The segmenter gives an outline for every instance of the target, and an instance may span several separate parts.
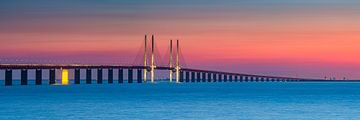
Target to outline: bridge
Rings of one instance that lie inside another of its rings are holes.
[[[156,66],[155,61],[155,42],[154,35],[151,36],[151,46],[149,51],[147,37],[145,34],[143,53],[143,65],[132,65],[128,66],[118,65],[98,65],[76,64],[0,64],[0,70],[5,70],[5,86],[9,86],[13,85],[13,70],[20,70],[20,85],[28,85],[28,78],[29,70],[35,70],[35,85],[39,85],[43,84],[43,71],[45,70],[49,71],[49,77],[48,81],[50,85],[60,84],[65,85],[69,84],[69,70],[73,70],[74,72],[73,84],[80,84],[81,70],[85,70],[86,77],[85,82],[87,84],[92,84],[92,71],[97,69],[97,75],[96,84],[102,84],[104,80],[103,79],[104,70],[106,70],[108,75],[107,81],[110,84],[114,83],[114,70],[118,71],[117,76],[118,83],[125,83],[124,82],[132,83],[136,80],[137,83],[155,82],[155,70],[164,70],[169,71],[169,82],[181,83],[196,82],[239,82],[243,81],[248,82],[258,81],[267,82],[276,82],[274,81],[283,82],[310,81],[311,79],[288,77],[274,76],[258,75],[235,73],[228,72],[207,70],[195,69],[190,67],[186,67],[181,64],[180,57],[180,49],[179,40],[176,40],[176,50],[174,54],[172,39],[170,40],[169,49],[170,54],[168,64],[167,66]],[[61,70],[61,83],[56,83],[56,71]],[[125,71],[127,74],[127,79],[124,78]],[[147,80],[150,76],[150,81]],[[134,72],[136,77],[134,79]]]

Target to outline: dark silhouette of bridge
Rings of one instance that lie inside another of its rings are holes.
[[[155,40],[152,34],[151,41],[151,47],[150,51],[148,49],[148,43],[147,36],[145,35],[144,45],[143,52],[143,65],[133,65],[129,66],[115,65],[96,65],[74,64],[65,64],[61,65],[57,64],[0,64],[0,69],[5,71],[5,85],[9,86],[13,84],[13,70],[20,70],[20,77],[21,75],[20,84],[23,85],[28,85],[28,70],[35,70],[35,84],[39,85],[43,84],[43,79],[42,75],[44,70],[49,70],[49,77],[48,81],[50,85],[56,84],[56,70],[62,70],[62,78],[67,80],[62,80],[62,84],[68,84],[68,70],[70,69],[74,70],[73,84],[80,84],[80,80],[81,70],[84,69],[86,70],[86,75],[85,84],[92,84],[92,70],[97,70],[97,75],[96,84],[103,84],[103,69],[107,70],[108,77],[107,79],[108,83],[114,83],[114,75],[115,69],[119,72],[117,77],[118,83],[124,83],[125,80],[129,83],[133,83],[136,79],[137,84],[138,83],[148,82],[148,71],[150,74],[150,78],[151,82],[155,82],[155,70],[165,70],[169,71],[169,81],[172,82],[175,76],[176,83],[193,82],[242,82],[240,81],[249,82],[257,81],[268,82],[275,82],[273,81],[284,82],[309,81],[314,79],[297,78],[293,77],[267,76],[265,75],[257,75],[236,73],[217,71],[196,69],[189,67],[185,67],[180,64],[180,49],[179,40],[176,41],[176,46],[175,59],[173,59],[174,55],[173,50],[172,40],[170,40],[170,47],[169,64],[166,66],[155,66]],[[124,78],[125,71],[127,71],[127,79]],[[134,77],[134,73],[138,74],[137,75],[135,80]],[[149,51],[151,55],[148,56]]]

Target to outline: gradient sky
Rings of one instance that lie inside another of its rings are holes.
[[[0,0],[0,54],[1,62],[5,63],[15,59],[25,61],[54,61],[68,63],[77,62],[82,63],[115,64],[131,64],[143,41],[144,34],[155,34],[159,51],[165,53],[169,39],[181,39],[182,52],[186,60],[187,65],[197,68],[256,74],[319,78],[330,76],[341,78],[345,77],[355,79],[360,78],[360,1],[356,0],[190,0],[95,0]]]

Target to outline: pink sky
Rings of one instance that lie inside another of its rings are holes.
[[[339,78],[345,77],[355,79],[360,78],[360,24],[360,16],[357,11],[359,7],[357,2],[353,3],[316,0],[318,2],[303,2],[295,3],[278,0],[273,3],[252,2],[232,4],[227,1],[221,4],[213,1],[207,4],[198,3],[194,4],[182,3],[176,6],[170,3],[162,4],[151,4],[146,6],[141,3],[134,3],[129,5],[124,3],[73,3],[76,5],[61,4],[48,2],[43,7],[35,3],[21,4],[17,6],[10,3],[4,3],[8,7],[3,7],[5,15],[1,17],[0,26],[0,58],[5,59],[21,59],[25,62],[41,58],[43,62],[48,61],[55,61],[112,64],[131,64],[143,41],[144,34],[155,34],[159,49],[164,55],[169,39],[180,39],[182,51],[184,55],[188,66],[192,66],[197,68],[257,74],[320,78],[331,76]]]

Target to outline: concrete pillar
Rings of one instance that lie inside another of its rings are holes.
[[[75,72],[74,75],[74,84],[80,84],[80,70],[81,69],[77,68],[73,71]]]
[[[110,68],[108,70],[108,83],[111,84],[113,83],[113,70],[114,69]]]
[[[245,81],[248,82],[250,81],[250,76],[245,76]]]
[[[102,68],[98,68],[97,73],[97,84],[102,84],[103,80],[103,72]]]
[[[239,80],[239,76],[237,74],[235,77],[235,80],[233,81],[238,82]]]
[[[213,77],[212,75],[213,81],[214,82],[215,82],[219,79],[217,79],[217,74],[216,73],[212,73]]]
[[[86,84],[91,84],[92,82],[92,69],[88,68],[87,70],[86,68]]]
[[[128,83],[133,83],[133,69],[128,69]]]
[[[248,79],[248,81],[253,82],[253,80],[254,80],[252,76],[248,76],[249,81]]]
[[[185,71],[185,80],[186,82],[190,82],[190,72],[189,71]]]
[[[52,85],[56,83],[55,79],[56,81],[56,74],[55,76],[56,72],[55,69],[50,69],[49,72],[49,84]]]
[[[12,84],[12,70],[10,69],[6,69],[5,72],[5,86],[11,86]]]
[[[201,82],[201,73],[199,72],[197,72],[196,77],[197,77],[196,80],[197,82]]]
[[[124,80],[123,76],[123,72],[124,73],[123,69],[120,68],[118,71],[118,83],[123,83],[123,78]]]
[[[233,75],[229,75],[229,81],[232,82],[233,82]]]
[[[142,83],[142,69],[137,69],[137,83]]]
[[[195,72],[191,72],[191,82],[195,82]]]
[[[36,69],[35,72],[35,84],[37,85],[41,85],[42,83],[42,69]]]
[[[206,72],[202,72],[201,75],[202,73],[202,82],[206,82],[207,81],[206,76]]]
[[[28,70],[26,69],[22,69],[21,72],[21,85],[27,85],[28,83]]]
[[[184,82],[184,72],[182,71],[180,71],[180,76],[179,80],[180,78],[179,82]]]
[[[224,80],[222,81],[227,82],[228,80],[228,75],[226,74],[224,74]]]
[[[208,72],[207,75],[207,81],[210,82],[211,82],[212,78],[211,77],[212,73]]]

